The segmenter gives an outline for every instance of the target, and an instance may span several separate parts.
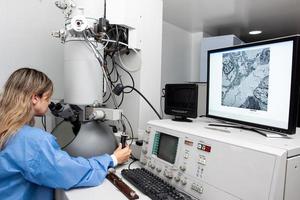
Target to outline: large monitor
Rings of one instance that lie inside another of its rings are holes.
[[[299,46],[299,35],[254,43],[208,51],[207,116],[256,127],[259,128],[291,134],[295,133],[297,117],[299,89]]]

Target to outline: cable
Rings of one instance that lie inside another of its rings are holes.
[[[119,64],[117,62],[113,62],[118,66],[129,75],[132,82],[132,87],[135,87],[135,82],[132,75],[131,74],[131,73],[124,68]],[[124,93],[130,93],[134,90],[132,89],[129,91],[124,91]]]
[[[146,98],[142,93],[135,88],[131,86],[125,86],[124,85],[123,90],[126,88],[131,88],[137,92],[148,104],[153,110],[155,112],[159,119],[163,119],[162,118],[160,115],[152,105]]]
[[[103,66],[103,60],[104,58],[102,56],[94,47],[88,39],[84,31],[83,34],[83,35],[87,44],[88,44],[94,53],[95,56],[99,63],[101,68],[104,75],[105,81],[106,81],[112,97],[114,106],[116,107],[114,108],[118,108],[117,105],[117,103],[114,95],[112,91],[112,87],[110,83],[109,84],[109,79],[105,70]]]
[[[74,141],[77,136],[76,134],[72,139],[72,140],[62,147],[60,148],[63,150],[65,148]],[[54,131],[64,122],[66,121],[64,120],[60,121],[52,130],[51,133],[52,135]]]
[[[133,142],[134,138],[133,128],[132,128],[131,124],[126,116],[122,113],[121,116],[125,118],[127,122],[130,127],[131,133],[131,142],[129,146],[131,146]]]
[[[120,63],[124,69],[125,69],[130,72],[135,72],[140,70],[141,66],[140,64],[138,67],[137,67],[133,69],[131,69],[127,67],[126,66],[123,61],[121,57],[120,51],[118,51],[118,56]],[[102,39],[103,41],[107,41],[123,45],[128,47],[128,44],[121,42],[113,40],[110,40]],[[140,55],[137,51],[137,50],[133,48],[130,50],[133,50],[139,57],[141,61],[141,57]]]
[[[165,99],[165,88],[162,88],[161,93],[162,91],[162,95],[160,97],[160,105],[161,111],[161,115],[164,119],[164,106],[162,105],[164,105],[162,100],[163,100],[164,97]]]
[[[65,121],[63,120],[61,121],[57,124],[56,125],[52,130],[51,133],[53,133],[56,129],[57,128]]]
[[[122,104],[124,100],[124,92],[122,92],[121,100],[118,105],[119,108]]]
[[[104,0],[104,19],[106,19],[106,0]]]
[[[72,140],[62,147],[61,146],[62,151],[64,149],[76,139],[77,135],[75,135],[72,139]]]
[[[47,128],[46,125],[47,127],[46,122],[46,117],[44,114],[41,118],[41,122],[43,127],[46,132],[47,130]]]
[[[128,166],[129,171],[131,166],[134,162],[138,161],[138,159],[134,158],[136,159],[133,159],[132,163],[131,161],[130,164]]]
[[[111,93],[109,93],[109,95],[106,100],[103,101],[103,103],[105,103],[110,99],[111,95]]]

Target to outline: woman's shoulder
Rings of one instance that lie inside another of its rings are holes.
[[[40,136],[45,134],[49,134],[50,133],[46,132],[43,130],[39,128],[30,126],[29,125],[25,125],[23,126],[19,129],[18,134],[26,134],[26,136]]]
[[[24,125],[24,126],[20,128],[18,132],[16,134],[16,138],[18,138],[24,140],[36,141],[38,142],[46,140],[51,140],[55,138],[49,133],[39,128],[28,126],[30,125]]]
[[[22,127],[9,139],[5,149],[6,152],[11,154],[15,156],[20,156],[21,158],[23,154],[18,153],[16,153],[20,151],[14,151],[17,149],[23,149],[26,155],[30,154],[31,156],[32,152],[36,152],[40,151],[43,147],[48,145],[54,146],[55,142],[55,138],[49,133],[41,129],[35,127],[27,126],[29,125],[25,125]]]

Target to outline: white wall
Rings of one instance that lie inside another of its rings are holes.
[[[140,73],[140,90],[148,99],[154,107],[159,113],[160,103],[160,97],[161,75],[161,68],[162,64],[161,60],[162,46],[162,42],[163,4],[162,0],[143,0],[142,3],[142,24],[141,28],[142,32],[142,69]],[[158,119],[154,112],[144,100],[140,98],[139,123],[139,132],[145,130],[147,122],[152,119]]]
[[[191,46],[192,40],[192,34],[174,25],[164,21],[163,23],[162,58],[162,87],[163,89],[166,83],[180,83],[185,82],[190,80],[191,68],[191,58],[192,50]]]
[[[137,6],[135,13],[140,14],[141,18],[139,37],[141,40],[141,51],[139,51],[140,56],[136,56],[134,52],[127,56],[123,56],[124,62],[129,69],[134,69],[141,65],[141,67],[139,71],[132,73],[135,80],[136,87],[150,102],[159,113],[160,107],[160,90],[161,86],[162,48],[162,0],[139,0]],[[131,123],[136,136],[144,133],[148,120],[159,119],[149,105],[144,100],[143,98],[134,91],[129,94],[125,94],[124,102],[121,107],[124,111],[124,113]],[[123,85],[131,85],[131,82],[129,78],[124,72],[120,71],[124,81]],[[128,133],[130,133],[129,128],[128,126]]]
[[[200,68],[201,46],[201,41],[203,38],[203,32],[199,32],[197,33],[191,33],[191,64],[190,69],[191,67],[190,76],[190,81],[195,82],[199,82],[200,80]]]
[[[194,82],[200,82],[200,68],[201,46],[201,42],[203,38],[204,34],[203,32],[191,33],[165,21],[163,23],[163,35],[162,58],[162,89],[166,83],[171,83]]]
[[[50,35],[52,31],[57,30],[63,27],[63,17],[60,10],[56,8],[53,1],[31,0],[22,1],[14,0],[7,1],[0,1],[0,25],[1,29],[0,38],[0,87],[2,88],[9,75],[18,68],[23,67],[31,67],[36,68],[44,72],[53,80],[55,88],[54,98],[63,98],[63,87],[61,87],[63,82],[63,47],[59,41]]]

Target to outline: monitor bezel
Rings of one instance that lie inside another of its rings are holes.
[[[165,87],[165,99],[164,108],[165,114],[170,115],[183,117],[196,118],[198,114],[198,85],[196,84],[187,83],[179,84],[176,83],[172,84],[166,84]],[[192,89],[194,90],[196,98],[192,100],[195,102],[192,102],[196,105],[195,108],[191,108],[184,111],[187,111],[187,113],[177,113],[171,110],[174,108],[177,108],[169,105],[167,105],[167,91],[168,93],[167,87],[171,87],[179,89],[185,88]]]
[[[300,56],[299,53],[300,53],[299,48],[300,35],[296,35],[292,36],[268,40],[250,43],[229,47],[211,50],[208,51],[207,62],[207,95],[206,116],[212,118],[218,119],[240,124],[242,125],[249,126],[268,131],[272,131],[284,133],[289,134],[294,134],[296,131],[298,110],[299,108],[299,90],[300,77],[299,70],[300,72],[299,65],[299,58],[296,56]],[[209,108],[210,102],[209,104],[210,70],[210,55],[213,53],[217,53],[225,51],[235,50],[243,48],[258,46],[283,42],[287,41],[293,41],[293,46],[292,69],[291,86],[290,97],[290,101],[289,116],[288,125],[287,129],[282,128],[278,127],[265,125],[234,119],[209,114]]]

